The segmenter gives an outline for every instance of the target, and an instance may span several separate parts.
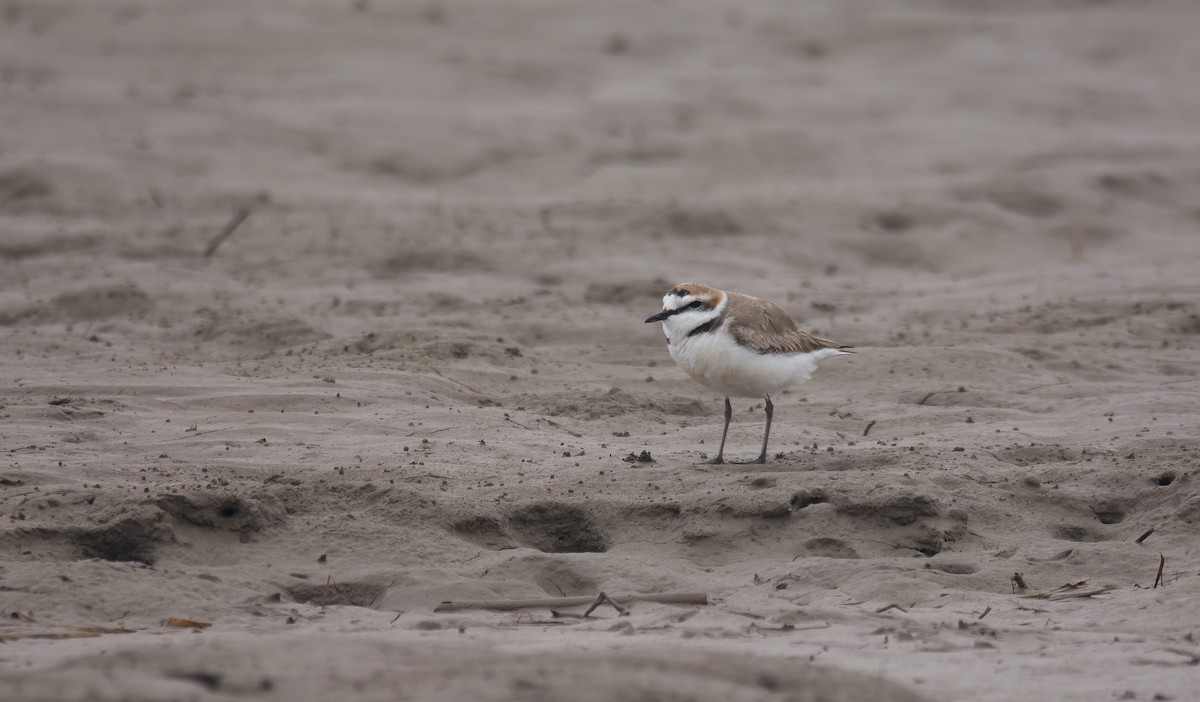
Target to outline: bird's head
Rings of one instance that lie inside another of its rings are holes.
[[[725,293],[720,290],[698,283],[682,283],[671,288],[663,298],[663,310],[647,318],[644,323],[662,322],[668,338],[679,338],[678,333],[685,335],[692,330],[717,318],[721,313],[727,300]]]

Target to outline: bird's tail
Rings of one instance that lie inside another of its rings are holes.
[[[849,345],[842,345],[831,340],[819,337],[813,337],[816,342],[818,342],[823,350],[828,350],[834,352],[828,356],[848,354],[852,354],[856,353],[853,346]]]
[[[812,355],[814,362],[818,364],[829,358],[842,355],[851,354],[855,352],[848,349],[852,347],[843,346],[838,347],[829,347],[817,350]]]

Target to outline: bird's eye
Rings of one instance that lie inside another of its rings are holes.
[[[695,309],[697,309],[701,307],[703,303],[702,302],[697,300],[698,301],[694,301],[688,305],[688,308]]]

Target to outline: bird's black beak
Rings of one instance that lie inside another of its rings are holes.
[[[672,311],[664,310],[656,314],[649,317],[645,320],[645,323],[649,323],[658,322],[662,321],[672,315]]]

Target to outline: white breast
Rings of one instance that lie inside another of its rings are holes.
[[[670,355],[686,373],[699,382],[727,396],[756,397],[778,392],[787,387],[808,380],[820,361],[843,352],[830,349],[822,349],[809,353],[777,354],[763,354],[738,344],[724,328],[713,332],[697,334],[668,344]]]

